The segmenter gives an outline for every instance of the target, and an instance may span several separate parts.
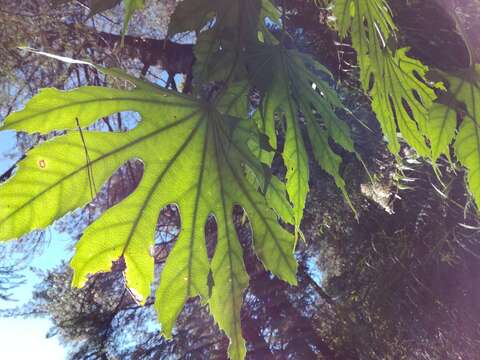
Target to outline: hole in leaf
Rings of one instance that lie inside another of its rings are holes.
[[[412,110],[409,103],[404,99],[402,97],[402,105],[405,110],[407,113],[410,119],[415,122],[415,121]]]
[[[87,131],[115,132],[121,132],[128,131],[134,129],[138,125],[141,120],[141,117],[139,113],[132,111],[125,111],[123,112],[118,112],[102,118],[97,120],[96,122],[91,125],[87,127]]]
[[[116,170],[104,184],[95,184],[102,187],[98,189],[92,202],[81,208],[75,210],[58,219],[55,223],[55,230],[61,233],[66,233],[75,238],[79,238],[87,226],[100,217],[101,214],[111,207],[120,202],[132,193],[138,185],[143,175],[143,162],[137,159],[133,159],[128,161]],[[85,170],[85,177],[89,176]],[[89,186],[92,186],[91,181]],[[94,174],[95,170],[92,169]]]
[[[243,248],[244,252],[244,259],[245,257],[245,253],[251,249],[252,245],[252,233],[250,225],[249,219],[246,212],[241,206],[235,205],[232,212],[233,219],[238,238]]]
[[[155,274],[154,281],[152,284],[152,289],[157,288],[160,280],[162,268],[174,245],[177,239],[181,229],[181,221],[178,207],[174,204],[170,204],[161,209],[159,214],[155,234],[155,242],[150,250],[150,254],[154,259],[154,270]]]
[[[415,100],[419,102],[419,103],[423,103],[421,97],[416,89],[412,89],[412,95],[414,96]]]
[[[373,73],[371,73],[369,77],[368,85],[368,89],[367,92],[369,92],[373,89],[375,82],[375,77]]]
[[[175,204],[169,204],[161,210],[158,219],[155,235],[155,243],[152,255],[155,259],[155,263],[164,263],[177,239],[181,229],[181,221],[178,208]]]
[[[94,207],[103,211],[112,206],[120,202],[133,192],[138,185],[143,175],[144,166],[142,161],[138,159],[133,159],[128,161],[114,172],[112,175],[101,188],[96,196],[93,203]],[[92,169],[94,177],[94,170]]]
[[[390,107],[392,111],[395,122],[397,123],[397,115],[395,106],[391,96],[389,94],[388,98],[388,102],[389,100]],[[396,130],[398,131],[398,125]]]
[[[205,240],[206,242],[207,254],[210,262],[212,260],[216,247],[218,239],[218,228],[217,223],[215,218],[213,214],[209,215],[205,224]]]
[[[177,238],[180,232],[181,228],[181,221],[178,207],[174,204],[169,204],[161,210],[159,215],[158,220],[155,237],[155,244],[163,246],[167,245],[170,249]]]

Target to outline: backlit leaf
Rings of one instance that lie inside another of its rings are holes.
[[[393,23],[388,5],[385,0],[340,0],[335,2],[335,7],[334,11],[337,18],[338,31],[343,38],[350,33],[352,40],[352,44],[356,51],[361,74],[360,75],[363,88],[372,96],[372,107],[377,116],[392,153],[397,154],[400,149],[400,144],[397,138],[397,126],[406,142],[417,150],[421,156],[430,157],[430,151],[426,142],[428,113],[431,106],[436,97],[432,88],[426,84],[423,80],[428,68],[420,62],[409,57],[406,53],[408,49],[404,48],[394,51],[387,46],[388,39],[393,37],[396,29]]]
[[[272,147],[277,149],[277,122],[285,122],[286,131],[282,156],[287,169],[286,177],[287,181],[286,188],[290,199],[294,206],[295,228],[299,228],[308,191],[309,171],[308,157],[302,135],[302,122],[310,123],[314,126],[319,126],[319,122],[323,120],[323,126],[328,129],[326,134],[330,136],[348,151],[354,151],[350,136],[343,123],[336,115],[334,109],[343,107],[335,92],[331,89],[327,82],[314,72],[321,74],[327,79],[331,76],[328,70],[308,56],[295,50],[288,50],[279,45],[265,45],[254,50],[249,56],[249,66],[252,70],[251,76],[255,85],[264,95],[256,117],[259,128],[268,138]],[[340,181],[339,165],[322,161],[326,159],[323,155],[316,156],[319,165],[335,178],[337,184],[348,199],[343,180]],[[309,137],[314,146],[314,152],[324,152],[333,153],[328,142],[316,143],[318,139],[312,131],[307,131]]]
[[[477,65],[473,68],[456,75],[448,74],[444,74],[445,79],[449,86],[449,90],[448,94],[453,97],[457,101],[465,105],[466,112],[462,109],[460,109],[463,119],[458,131],[454,144],[455,155],[462,165],[467,168],[467,180],[469,188],[478,207],[480,204],[480,65]],[[435,105],[440,106],[438,114],[431,119],[432,122],[439,118],[448,120],[447,124],[444,131],[436,133],[437,137],[432,140],[439,144],[445,144],[451,135],[453,123],[456,119],[455,109],[444,105]],[[445,145],[442,151],[445,151]]]
[[[237,237],[232,216],[234,205],[241,205],[246,212],[252,228],[255,252],[268,270],[290,283],[295,284],[296,263],[293,254],[293,236],[278,224],[277,217],[264,198],[244,176],[244,166],[260,171],[261,166],[249,149],[248,142],[255,134],[250,121],[223,115],[210,105],[179,94],[160,90],[152,91],[143,86],[131,91],[93,87],[86,87],[66,92],[50,89],[42,91],[21,111],[7,118],[4,127],[28,132],[71,129],[66,133],[31,150],[19,164],[19,170],[13,178],[0,187],[0,239],[16,238],[31,230],[44,227],[67,212],[84,205],[90,200],[88,170],[97,186],[103,184],[113,172],[130,159],[140,159],[144,164],[144,174],[137,188],[123,201],[109,209],[86,230],[78,244],[71,264],[74,269],[73,285],[83,286],[91,273],[110,270],[112,262],[123,256],[126,263],[125,277],[128,286],[142,303],[149,296],[153,273],[153,259],[150,255],[159,210],[170,203],[178,206],[181,219],[181,233],[163,269],[155,306],[165,334],[169,336],[177,317],[187,299],[198,295],[208,302],[213,316],[231,340],[229,355],[236,360],[245,356],[245,346],[241,335],[240,312],[243,292],[248,283],[241,247]],[[84,127],[107,115],[127,110],[138,112],[143,117],[138,127],[126,133],[104,133],[84,130],[83,134],[91,164],[86,164],[84,143],[76,127],[76,119]],[[218,229],[218,241],[211,265],[208,260],[204,235],[205,222],[211,213],[216,218]],[[214,284],[210,299],[207,282],[211,268]]]

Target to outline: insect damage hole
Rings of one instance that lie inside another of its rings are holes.
[[[39,159],[37,162],[38,167],[41,169],[46,169],[47,165],[47,163],[45,159]]]

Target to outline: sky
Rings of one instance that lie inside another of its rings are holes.
[[[0,359],[29,360],[33,358],[53,360],[65,359],[66,351],[60,344],[57,337],[47,339],[46,335],[51,325],[50,320],[38,318],[0,318]],[[68,242],[68,237],[64,234],[60,234],[52,229],[46,233],[50,238],[49,245],[42,254],[28,265],[44,269],[55,267],[64,259],[68,259],[69,255],[65,247]],[[0,176],[13,165],[18,158],[12,157],[16,152],[16,146],[15,133],[11,131],[0,131]],[[25,270],[26,283],[11,291],[16,302],[7,302],[0,300],[0,310],[21,305],[29,300],[34,286],[40,279],[30,271]]]

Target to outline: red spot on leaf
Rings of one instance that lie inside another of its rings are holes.
[[[46,161],[43,159],[42,159],[38,161],[38,166],[43,169],[47,168],[46,167]]]

